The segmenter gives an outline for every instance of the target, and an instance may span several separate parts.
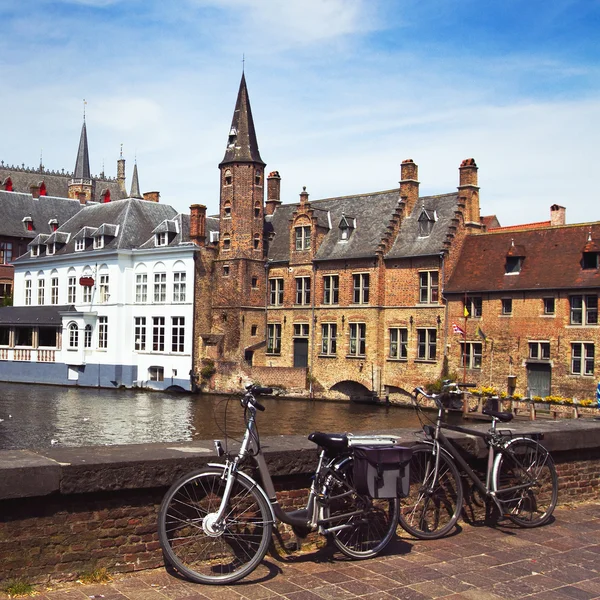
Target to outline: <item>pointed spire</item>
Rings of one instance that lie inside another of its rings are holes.
[[[129,196],[131,198],[144,199],[140,191],[138,175],[137,163],[135,163],[134,166],[132,180],[131,190]]]
[[[82,127],[80,140],[76,163],[73,175],[73,179],[91,179],[88,148],[86,125],[85,120]]]
[[[230,130],[229,135],[227,148],[221,166],[229,163],[238,162],[251,162],[265,165],[260,156],[259,151],[244,74],[242,74],[238,95]]]

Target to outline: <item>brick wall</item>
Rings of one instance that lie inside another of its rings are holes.
[[[111,572],[127,572],[159,567],[163,563],[156,528],[158,509],[166,487],[139,490],[125,490],[88,494],[56,495],[0,501],[0,581],[21,577],[32,583],[75,579],[80,574],[103,566]],[[596,499],[600,498],[600,448],[553,453],[559,477],[559,503]],[[305,501],[309,482],[306,474],[274,478],[281,504],[287,510],[300,507]]]

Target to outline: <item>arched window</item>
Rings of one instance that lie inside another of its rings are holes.
[[[224,218],[231,218],[231,203],[228,201],[227,200],[224,204]]]
[[[135,303],[145,303],[148,301],[147,296],[148,280],[148,276],[146,266],[144,263],[137,265],[135,272]]]
[[[258,201],[256,201],[254,207],[254,217],[256,218],[260,217],[261,211],[261,203]]]
[[[231,248],[231,241],[229,236],[228,235],[223,237],[223,250],[230,250]]]
[[[153,295],[154,303],[165,303],[167,300],[167,275],[165,265],[161,262],[155,264],[153,271],[154,281]]]
[[[230,169],[227,169],[224,174],[224,181],[225,185],[231,185],[232,183],[232,173]]]
[[[69,341],[69,348],[78,348],[78,327],[76,323],[73,322],[68,325]]]

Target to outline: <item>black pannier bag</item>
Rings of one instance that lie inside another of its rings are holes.
[[[367,495],[374,498],[384,498],[407,497],[409,489],[409,464],[413,449],[401,446],[356,446],[353,448],[354,458],[353,474],[355,488],[359,494]]]

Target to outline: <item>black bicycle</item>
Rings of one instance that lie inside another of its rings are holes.
[[[463,506],[463,490],[458,465],[472,481],[475,488],[486,503],[492,502],[503,516],[522,527],[537,527],[549,521],[557,502],[558,490],[557,475],[552,457],[540,442],[541,434],[513,437],[511,433],[498,430],[497,424],[510,422],[514,415],[484,407],[483,413],[492,418],[490,430],[483,432],[443,422],[443,414],[453,402],[462,397],[463,392],[458,384],[446,381],[441,394],[428,394],[421,387],[414,390],[412,400],[420,419],[425,437],[422,443],[414,446],[410,466],[410,491],[400,507],[399,523],[408,533],[420,539],[437,539],[447,534],[455,527]],[[483,438],[488,448],[487,468],[484,482],[480,479],[444,434],[442,428]],[[433,400],[439,409],[435,422],[426,415],[419,401],[424,397]]]

